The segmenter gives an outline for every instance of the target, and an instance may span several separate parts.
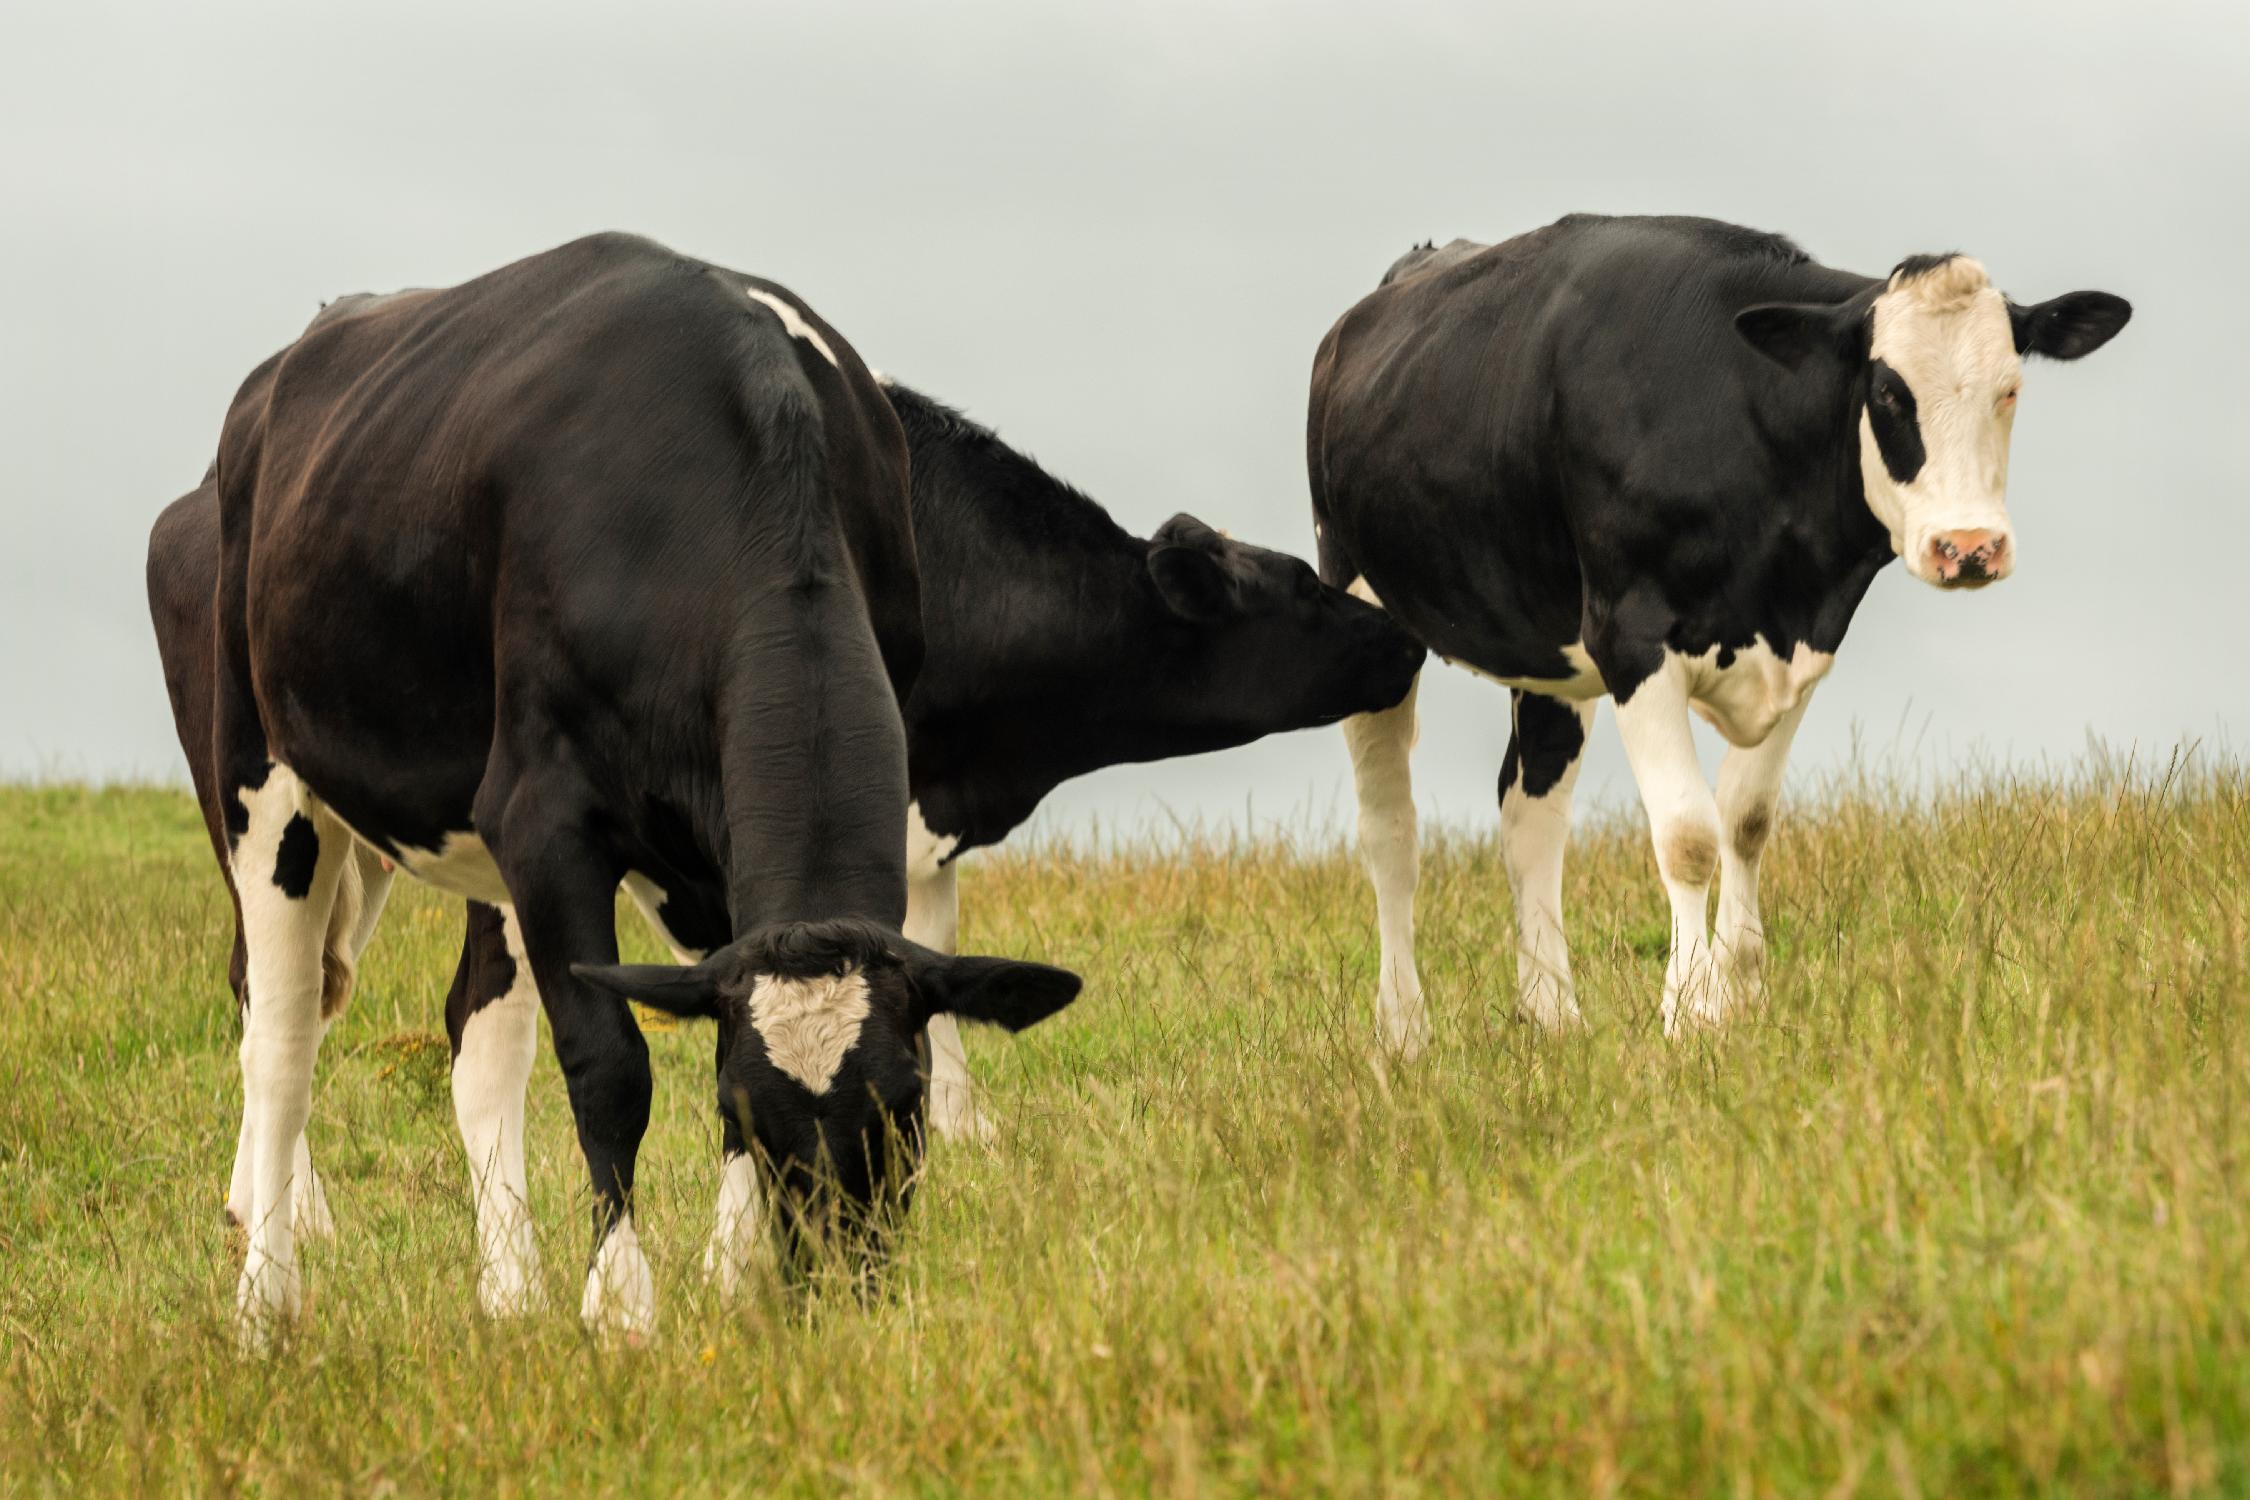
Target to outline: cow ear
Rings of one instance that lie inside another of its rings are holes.
[[[1224,550],[1226,534],[1188,513],[1182,512],[1174,515],[1153,533],[1152,540],[1156,545],[1171,545],[1197,548],[1218,555]]]
[[[2099,291],[2074,291],[2029,307],[2007,304],[2017,352],[2060,360],[2076,360],[2102,347],[2126,325],[2132,314],[2131,304],[2119,296]]]
[[[1083,986],[1079,976],[1067,970],[1035,962],[988,957],[953,957],[918,948],[907,955],[905,969],[921,1022],[938,1013],[998,1025],[1014,1033],[1054,1014],[1075,999]]]
[[[573,964],[570,972],[594,986],[669,1014],[687,1019],[714,1018],[720,1015],[722,990],[711,961],[695,965],[607,965]]]
[[[1795,370],[1808,358],[1823,352],[1841,354],[1847,351],[1856,318],[1852,303],[1762,303],[1743,309],[1733,320],[1738,334],[1756,350],[1788,369]]]
[[[1204,527],[1209,543],[1193,535],[1184,540],[1167,540],[1165,534],[1183,519],[1198,527],[1202,524],[1182,516],[1159,531],[1148,555],[1147,568],[1167,606],[1177,615],[1191,622],[1207,624],[1223,620],[1236,612],[1236,598],[1233,581],[1218,551],[1224,540]]]

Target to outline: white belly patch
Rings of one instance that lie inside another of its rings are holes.
[[[924,821],[917,803],[910,803],[907,823],[906,858],[909,880],[926,880],[935,876],[944,862],[959,845],[960,835],[936,835]]]
[[[1781,658],[1760,635],[1749,647],[1737,649],[1726,667],[1717,665],[1721,647],[1693,656],[1666,654],[1684,668],[1692,707],[1733,745],[1746,748],[1763,742],[1783,715],[1796,709],[1808,691],[1828,673],[1834,662],[1832,653],[1821,652],[1800,641],[1789,658]]]
[[[474,831],[448,832],[436,851],[399,845],[397,863],[414,877],[453,894],[497,905],[509,905],[511,896],[484,842]]]
[[[1604,696],[1607,691],[1606,683],[1581,642],[1573,642],[1563,648],[1562,653],[1572,672],[1571,677],[1555,679],[1522,677],[1501,677],[1452,658],[1440,657],[1448,666],[1458,666],[1479,677],[1509,688],[1572,701],[1590,701]]]

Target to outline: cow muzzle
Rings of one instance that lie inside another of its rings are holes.
[[[2010,539],[2005,532],[1987,529],[1942,531],[1929,538],[1925,553],[1925,576],[1940,587],[1949,589],[1982,587],[2006,577],[2013,569],[2014,557]]]

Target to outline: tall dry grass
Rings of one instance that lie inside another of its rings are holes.
[[[340,1233],[306,1252],[312,1299],[303,1331],[270,1361],[239,1358],[227,1323],[235,1268],[219,1213],[238,1115],[225,901],[189,800],[169,790],[0,790],[0,1489],[831,1493],[1962,1494],[2239,1492],[2250,1488],[2250,1225],[2243,1198],[2250,784],[2239,770],[2097,763],[1927,799],[1875,783],[1833,784],[1788,815],[1766,862],[1773,995],[1728,1031],[1668,1044],[1655,1021],[1666,913],[1640,833],[1616,821],[1581,830],[1566,888],[1589,1035],[1552,1041],[1515,1020],[1507,887],[1490,837],[1438,837],[1424,860],[1423,969],[1439,1031],[1431,1057],[1388,1078],[1369,1064],[1373,905],[1348,851],[1327,841],[1160,841],[979,856],[963,877],[964,945],[1070,962],[1090,978],[1079,1006],[1021,1039],[974,1038],[974,1066],[1004,1130],[993,1148],[939,1149],[886,1297],[709,1299],[693,1274],[716,1186],[707,1036],[682,1028],[652,1038],[660,1086],[641,1193],[665,1320],[653,1347],[625,1355],[587,1343],[573,1318],[586,1250],[585,1196],[560,1081],[545,1057],[532,1079],[530,1149],[551,1311],[515,1326],[475,1316],[470,1202],[443,1074],[441,1001],[459,933],[454,906],[401,890],[321,1065],[312,1135]]]

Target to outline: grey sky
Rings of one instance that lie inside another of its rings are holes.
[[[0,278],[7,289],[0,394],[0,775],[181,775],[139,582],[148,523],[201,474],[237,380],[335,292],[451,282],[595,228],[627,228],[789,285],[844,331],[873,364],[969,409],[1143,532],[1180,508],[1253,539],[1310,553],[1301,432],[1310,356],[1322,332],[1411,240],[1506,236],[1572,210],[1698,212],[1789,233],[1827,263],[1878,273],[1908,252],[1966,249],[2020,298],[2096,286],[2133,299],[2135,324],[2084,365],[2032,368],[2017,425],[2011,499],[2022,566],[2007,585],[1945,598],[1890,569],[1878,582],[1800,739],[1796,787],[1849,760],[1852,744],[1917,747],[1919,767],[2072,757],[2092,734],[2159,753],[2184,737],[2237,742],[2250,722],[2250,606],[2241,253],[2250,236],[2250,12],[2235,4],[1525,5],[766,5],[392,4],[358,19],[306,5],[76,3],[0,18]],[[1056,797],[1050,826],[1335,813],[1348,805],[1341,736],[1328,730],[1202,760],[1104,772]],[[1418,778],[1423,802],[1453,820],[1488,819],[1507,707],[1501,691],[1441,668],[1427,686]],[[1605,710],[1585,788],[1613,803],[1631,791]]]

